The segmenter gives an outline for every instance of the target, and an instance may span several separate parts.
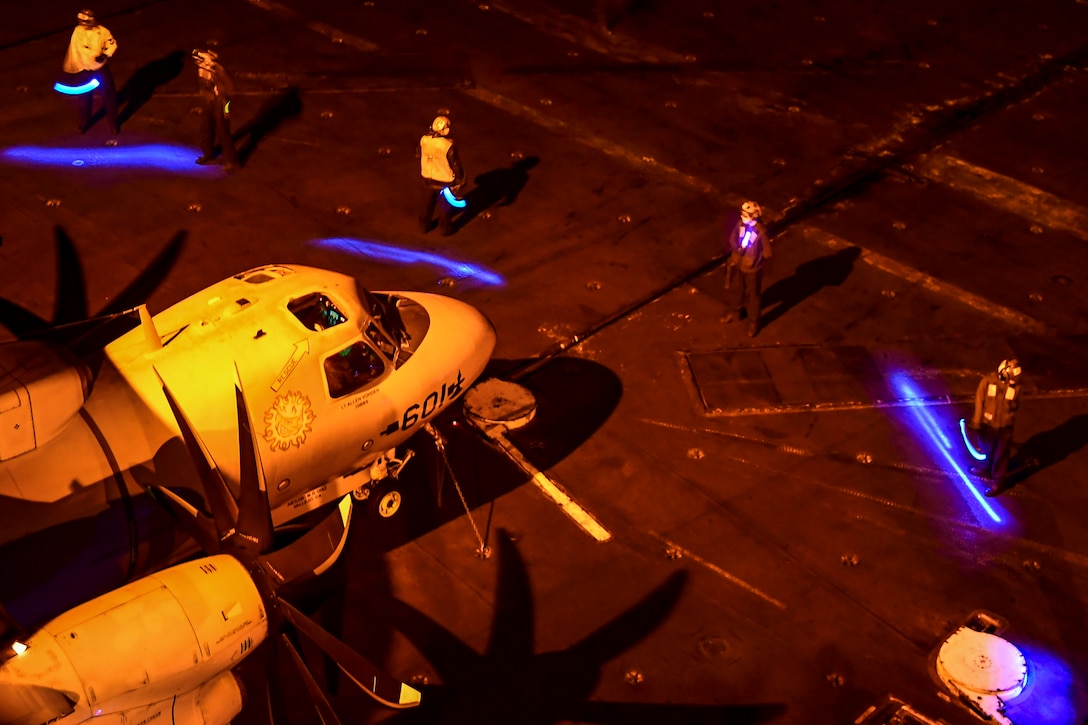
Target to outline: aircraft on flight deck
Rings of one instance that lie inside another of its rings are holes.
[[[0,623],[33,625],[90,597],[195,552],[159,502],[144,494],[155,485],[191,497],[202,490],[161,387],[167,384],[202,436],[227,481],[238,481],[239,464],[229,389],[240,379],[257,425],[272,520],[276,527],[352,492],[383,517],[396,513],[402,497],[395,476],[412,451],[396,452],[466,390],[484,369],[495,344],[491,322],[469,305],[441,295],[415,292],[369,292],[348,275],[297,265],[266,265],[227,278],[152,317],[140,306],[140,323],[91,354],[72,355],[73,346],[38,338],[0,344],[0,556],[7,565],[0,572]],[[37,566],[13,566],[36,558]]]
[[[327,570],[343,551],[352,508],[349,494],[323,522],[283,549],[271,551],[273,528],[258,442],[241,387],[235,388],[240,476],[236,498],[167,385],[161,386],[201,481],[212,515],[206,515],[162,489],[180,524],[210,556],[183,563],[127,584],[61,614],[24,640],[11,640],[0,646],[0,723],[7,725],[165,723],[176,725],[226,725],[240,713],[246,701],[244,682],[235,668],[265,641],[267,676],[276,676],[275,656],[286,652],[295,666],[323,723],[333,725],[341,722],[294,645],[281,630],[289,624],[319,647],[350,680],[379,702],[394,709],[418,706],[420,692],[383,674],[358,653],[285,601],[284,592],[292,583]],[[269,717],[276,721],[274,685],[259,679]]]

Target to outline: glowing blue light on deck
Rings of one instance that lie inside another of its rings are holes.
[[[952,455],[953,448],[951,442],[943,432],[942,428],[926,405],[914,383],[905,375],[897,373],[890,376],[890,381],[898,393],[907,404],[908,408],[919,423],[920,427],[969,492],[994,522],[1001,523],[1002,519],[990,503],[978,490],[972,481]]]
[[[1075,722],[1075,708],[1073,700],[1076,678],[1068,664],[1045,649],[1032,643],[1016,643],[1023,652],[1028,663],[1028,674],[1022,695],[1014,700],[1008,700],[1006,714],[1014,722],[1031,723],[1035,725],[1060,725]]]
[[[960,430],[965,444],[969,452],[974,459],[980,461],[985,461],[987,458],[986,454],[976,449],[969,439],[966,428],[965,418],[961,418],[959,422]]]
[[[89,173],[95,169],[154,170],[195,175],[219,175],[223,173],[220,168],[201,166],[194,163],[200,152],[194,148],[175,144],[155,143],[150,144],[107,146],[73,146],[55,147],[27,145],[10,147],[0,151],[0,161],[16,165],[46,167],[74,167]]]
[[[453,277],[460,279],[471,278],[488,285],[499,286],[505,283],[503,277],[492,271],[479,265],[454,259],[432,252],[350,238],[326,238],[310,242],[311,245],[336,250],[357,256],[403,264],[426,264],[440,268]]]
[[[456,208],[461,208],[465,207],[467,202],[465,200],[457,199],[453,194],[448,186],[443,188],[440,192],[448,204]]]
[[[78,86],[71,86],[63,84],[59,82],[55,83],[54,90],[66,95],[81,95],[91,92],[99,86],[99,79],[93,78],[87,82]]]

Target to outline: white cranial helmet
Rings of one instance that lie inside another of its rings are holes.
[[[450,121],[448,117],[443,115],[438,115],[431,124],[431,129],[434,133],[442,136],[446,136],[449,134],[450,126]]]
[[[761,217],[761,210],[759,205],[753,201],[745,201],[741,207],[741,220],[746,224]]]
[[[1000,379],[1012,382],[1016,382],[1021,374],[1022,369],[1017,359],[1007,359],[1002,361],[998,368],[998,372]]]

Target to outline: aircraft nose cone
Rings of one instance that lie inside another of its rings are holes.
[[[473,379],[481,373],[491,357],[496,344],[496,332],[492,323],[484,314],[470,305],[453,299],[454,313],[458,321],[459,332],[454,334],[460,335],[466,366],[471,370]],[[469,374],[469,370],[465,370],[466,378]]]
[[[425,366],[436,372],[442,371],[439,377],[444,377],[448,374],[460,375],[466,386],[471,385],[482,372],[490,360],[496,344],[496,331],[488,318],[472,305],[446,296],[429,293],[413,293],[406,296],[423,306],[427,311],[430,323],[420,348],[413,359],[426,360]]]

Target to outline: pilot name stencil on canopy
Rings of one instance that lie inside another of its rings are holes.
[[[286,394],[278,395],[264,415],[265,425],[264,437],[273,450],[287,451],[292,445],[301,447],[306,440],[306,434],[312,431],[312,423],[316,416],[312,409],[311,402],[307,396],[298,391],[291,391]]]
[[[374,394],[380,390],[380,388],[372,388],[344,401],[341,406],[341,410],[356,409],[366,405]]]

